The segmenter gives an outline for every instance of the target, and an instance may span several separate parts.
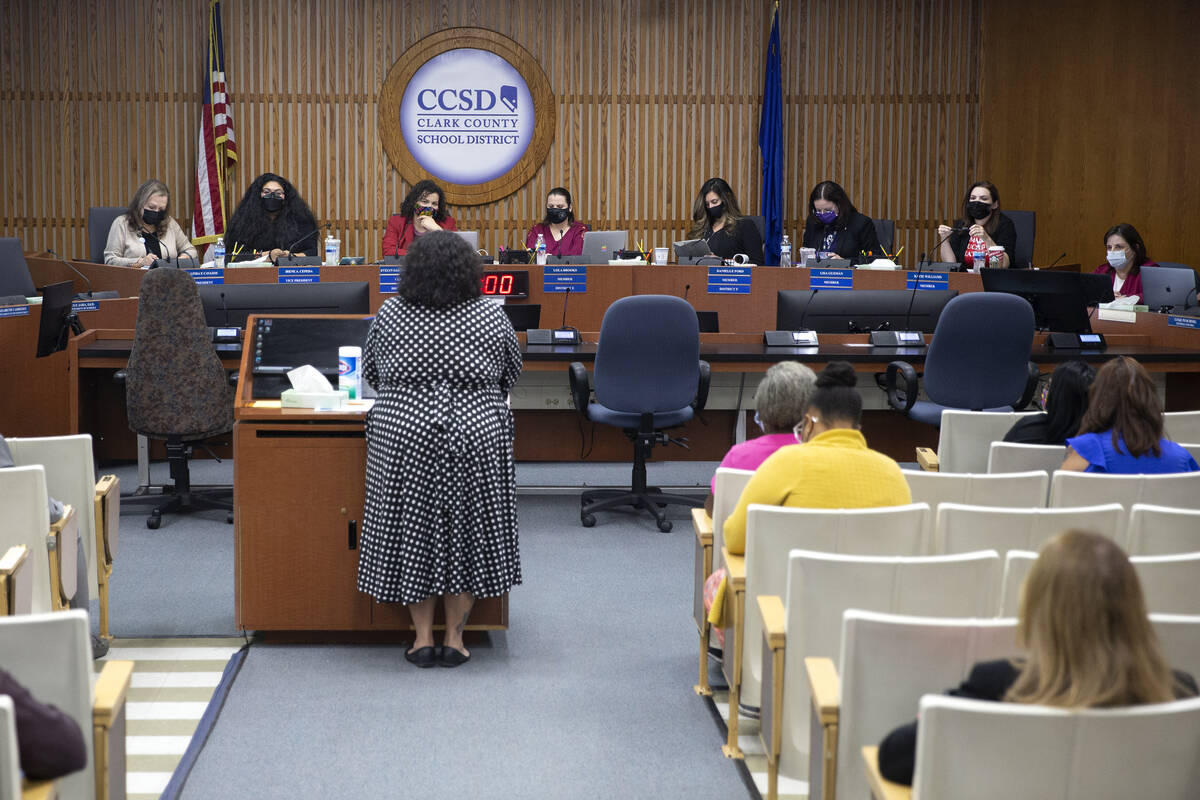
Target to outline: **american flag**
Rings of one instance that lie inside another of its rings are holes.
[[[209,9],[208,44],[206,55],[203,102],[200,127],[193,223],[193,242],[198,245],[213,242],[224,233],[226,219],[226,207],[224,197],[226,186],[226,171],[237,163],[238,157],[228,100],[224,63],[219,0],[210,0]]]

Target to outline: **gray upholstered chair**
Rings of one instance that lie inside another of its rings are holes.
[[[888,253],[893,253],[895,225],[895,221],[890,219],[872,218],[880,246]]]
[[[1032,266],[1036,233],[1036,211],[1010,210],[1006,209],[1001,212],[1013,221],[1016,232],[1016,239],[1011,266],[1017,268],[1024,268]]]
[[[89,207],[87,219],[87,230],[89,247],[88,254],[88,260],[95,263],[104,263],[104,250],[113,221],[119,216],[127,211],[127,207]]]
[[[709,365],[699,359],[699,333],[695,309],[679,297],[660,295],[645,295],[622,298],[610,305],[603,319],[594,365],[595,402],[590,402],[591,388],[584,364],[575,361],[568,368],[575,407],[590,421],[620,427],[635,445],[631,490],[587,490],[581,497],[581,522],[586,528],[596,524],[595,512],[627,505],[653,514],[659,529],[665,532],[673,528],[662,509],[669,504],[703,506],[703,498],[661,493],[660,489],[647,486],[646,461],[656,443],[683,443],[668,436],[664,430],[685,424],[706,402],[709,382]]]
[[[191,489],[189,459],[193,446],[208,438],[230,432],[233,426],[233,392],[228,376],[213,348],[205,323],[199,294],[191,274],[183,270],[159,269],[147,271],[140,288],[137,321],[128,367],[125,371],[127,415],[130,428],[138,434],[165,440],[173,485],[163,492],[172,494],[169,501],[155,508],[147,519],[147,527],[158,528],[164,513],[189,511],[201,508],[221,508],[232,511],[232,503],[217,496],[231,494],[228,489],[201,492]]]

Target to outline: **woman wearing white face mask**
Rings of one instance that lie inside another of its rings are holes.
[[[1105,235],[1106,262],[1097,267],[1093,272],[1112,275],[1114,295],[1118,297],[1133,297],[1136,303],[1141,300],[1143,290],[1140,269],[1144,266],[1158,266],[1155,262],[1149,259],[1145,243],[1136,229],[1128,223],[1119,223],[1108,230]]]

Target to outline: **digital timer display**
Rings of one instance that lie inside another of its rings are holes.
[[[489,271],[484,273],[481,283],[481,291],[484,296],[501,297],[515,299],[527,299],[529,295],[529,275],[527,270],[515,270],[511,271]]]

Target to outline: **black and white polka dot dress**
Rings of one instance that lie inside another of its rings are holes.
[[[480,598],[499,596],[521,581],[518,546],[512,416],[505,398],[521,372],[521,355],[508,316],[491,301],[478,297],[447,309],[428,309],[396,296],[384,304],[370,330],[363,356],[363,378],[377,389],[378,397],[365,422],[368,447],[365,506],[357,587],[380,601],[411,604],[435,595],[469,592]]]

